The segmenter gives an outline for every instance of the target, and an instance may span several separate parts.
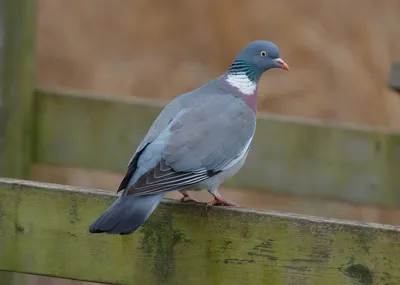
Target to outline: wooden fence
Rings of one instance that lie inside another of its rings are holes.
[[[0,184],[0,270],[12,271],[119,284],[270,284],[396,284],[400,283],[400,232],[394,227],[331,220],[241,209],[217,209],[206,212],[203,206],[181,205],[167,199],[137,234],[122,237],[88,234],[88,226],[113,200],[113,194],[97,191],[8,179],[1,179]],[[81,91],[47,90],[35,88],[35,64],[34,57],[36,0],[0,0],[0,175],[4,177],[28,179],[30,166],[35,163],[96,169],[123,173],[130,156],[165,103],[135,99],[118,99],[105,96],[88,96]],[[270,115],[259,115],[257,133],[245,167],[226,186],[304,196],[319,197],[396,208],[400,208],[400,134],[381,129],[356,126],[327,124],[319,121]],[[395,66],[390,84],[396,90],[398,73]],[[8,285],[5,279],[1,284]]]
[[[398,191],[400,183],[400,135],[373,128],[331,125],[316,121],[271,115],[259,115],[255,139],[245,165],[240,172],[225,184],[231,187],[258,189],[262,191],[338,199],[347,201],[395,207],[399,206]],[[34,128],[33,153],[32,162],[44,164],[106,170],[122,173],[126,170],[127,161],[147,131],[152,122],[161,110],[162,103],[143,100],[106,98],[62,91],[49,91],[39,90],[35,93]]]
[[[400,284],[400,231],[394,227],[340,221],[242,209],[228,209],[218,208],[206,212],[205,207],[197,205],[182,205],[173,200],[165,200],[141,230],[134,235],[122,236],[92,235],[88,233],[88,224],[114,200],[114,195],[107,191],[98,191],[24,181],[4,179],[0,181],[0,208],[2,212],[0,219],[0,269],[115,284],[303,284],[325,284],[329,285],[352,284]]]

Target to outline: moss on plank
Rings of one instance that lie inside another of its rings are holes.
[[[79,190],[71,187],[6,180],[0,183],[0,269],[117,284],[234,284],[269,284],[273,285],[300,284],[308,285],[321,284],[331,285],[352,284],[394,284],[400,283],[400,249],[397,245],[400,238],[400,232],[395,227],[355,223],[241,209],[216,208],[206,211],[204,205],[183,205],[166,199],[139,231],[132,235],[124,236],[92,235],[88,233],[88,226],[115,198],[108,193]]]
[[[0,33],[2,37],[0,49],[0,158],[0,176],[19,178],[28,178],[31,159],[31,141],[33,127],[32,124],[32,118],[33,96],[35,84],[35,44],[36,10],[36,1],[24,0],[17,0],[13,1],[2,1],[0,4]]]

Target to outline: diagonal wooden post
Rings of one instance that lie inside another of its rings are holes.
[[[27,178],[29,174],[29,168],[31,152],[32,122],[32,114],[33,92],[35,85],[35,62],[34,58],[35,52],[36,10],[36,1],[32,0],[0,0],[0,176],[6,177]]]

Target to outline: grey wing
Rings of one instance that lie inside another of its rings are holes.
[[[174,117],[179,113],[181,106],[178,100],[172,101],[166,106],[153,123],[145,137],[140,144],[134,154],[131,158],[128,164],[127,170],[117,190],[117,193],[122,190],[126,188],[135,172],[138,166],[138,161],[140,157],[145,150],[147,146],[153,142],[167,127]]]
[[[154,194],[182,189],[202,181],[234,165],[248,149],[255,131],[255,115],[242,100],[231,96],[222,96],[206,104],[199,105],[185,110],[178,117],[174,119],[157,140],[164,139],[162,143],[158,142],[162,147],[160,159],[155,167],[150,168],[147,172],[142,174],[127,191],[127,195],[137,195]]]
[[[136,150],[134,154],[131,158],[128,164],[127,170],[117,190],[117,193],[122,190],[126,189],[133,178],[138,166],[139,159],[147,147],[152,144],[167,127],[176,116],[186,107],[194,107],[203,104],[205,100],[210,100],[214,96],[209,92],[207,96],[205,92],[209,87],[209,84],[189,92],[181,95],[169,102],[153,123],[145,137]]]

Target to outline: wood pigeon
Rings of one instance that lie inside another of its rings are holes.
[[[289,70],[288,66],[280,57],[280,50],[274,43],[266,41],[254,41],[241,50],[225,74],[201,87],[177,97],[168,103],[156,119],[129,162],[126,173],[117,191],[122,193],[112,205],[90,226],[90,233],[127,234],[133,233],[143,224],[158,205],[168,191],[180,191],[183,195],[182,201],[195,200],[185,191],[207,189],[213,196],[214,200],[206,204],[208,208],[215,205],[238,206],[224,199],[218,191],[218,187],[236,173],[244,165],[256,128],[257,91],[259,78],[266,71],[273,68]]]

